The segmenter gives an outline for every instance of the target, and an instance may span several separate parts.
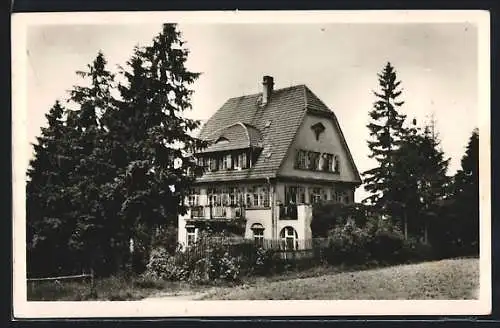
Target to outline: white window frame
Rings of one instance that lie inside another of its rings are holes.
[[[186,227],[186,246],[188,247],[196,243],[196,228],[194,227]]]
[[[296,250],[298,249],[298,236],[297,232],[294,228],[290,226],[286,226],[281,230],[280,235],[281,240],[284,246],[285,250]],[[290,249],[289,244],[290,240],[292,244],[292,248]]]

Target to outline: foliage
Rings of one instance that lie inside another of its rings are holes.
[[[83,83],[73,87],[68,94],[72,109],[64,108],[58,102],[47,116],[49,127],[42,129],[28,173],[27,199],[28,219],[28,272],[35,274],[65,273],[92,268],[99,274],[105,275],[132,267],[136,271],[142,270],[146,265],[152,243],[159,243],[156,232],[167,226],[175,226],[177,214],[186,211],[181,201],[193,177],[188,171],[197,172],[201,169],[189,155],[192,151],[203,147],[204,143],[189,134],[200,125],[199,121],[185,118],[182,113],[190,108],[192,91],[190,87],[200,75],[185,68],[188,52],[175,25],[165,24],[149,46],[137,47],[127,65],[118,72],[125,82],[117,86],[115,82],[115,74],[108,70],[105,56],[100,52],[86,70],[77,72]],[[55,263],[47,262],[35,265],[34,260],[52,258]],[[129,251],[131,239],[135,244],[132,257]]]
[[[400,205],[401,213],[404,219],[404,225],[405,235],[417,236],[422,237],[424,242],[427,242],[429,224],[436,219],[440,211],[440,206],[447,192],[446,188],[449,183],[449,179],[446,174],[450,158],[444,157],[437,134],[434,120],[430,125],[426,125],[423,130],[415,126],[408,130],[408,134],[403,139],[400,147],[396,152],[394,164],[394,175],[396,179],[397,201]]]
[[[366,200],[373,204],[379,212],[393,214],[396,209],[395,198],[397,194],[393,187],[395,180],[392,173],[393,167],[393,159],[394,153],[398,148],[405,131],[403,126],[406,116],[397,111],[405,102],[398,100],[402,92],[399,88],[402,81],[397,80],[397,75],[393,66],[388,62],[381,73],[378,74],[379,85],[381,90],[379,92],[373,91],[377,99],[373,104],[373,108],[369,113],[371,121],[367,126],[370,131],[371,140],[368,140],[368,146],[371,153],[369,157],[377,160],[378,166],[363,173],[365,185],[365,189],[372,194]]]
[[[441,202],[437,218],[432,223],[430,227],[430,239],[433,245],[440,250],[441,256],[446,257],[464,255],[471,255],[479,253],[479,132],[476,128],[472,133],[467,146],[466,151],[461,161],[461,167],[456,173],[450,185],[450,189],[448,197]]]
[[[198,252],[191,250],[186,250],[186,253],[182,252],[171,254],[164,248],[157,248],[152,250],[145,274],[145,276],[166,280],[175,281],[186,281],[198,284],[205,284],[217,281],[233,282],[239,280],[241,275],[240,265],[241,257],[231,256],[224,245],[216,243],[208,243],[202,248],[204,252]]]
[[[347,204],[339,203],[335,201],[327,201],[325,202],[321,202],[314,205],[313,210],[311,225],[312,234],[313,238],[322,237],[327,237],[330,230],[337,226],[342,226],[346,224],[348,219],[353,220],[357,225],[362,226],[366,224],[366,220],[369,214],[368,211],[369,209],[366,205],[358,203]]]

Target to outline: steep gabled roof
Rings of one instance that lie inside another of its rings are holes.
[[[245,179],[263,179],[276,177],[282,163],[306,114],[309,110],[327,115],[335,121],[335,125],[339,127],[333,112],[304,85],[298,85],[281,89],[274,90],[267,105],[261,107],[259,103],[262,93],[231,98],[209,119],[200,131],[199,137],[206,140],[213,140],[223,135],[227,129],[239,124],[247,127],[248,139],[243,138],[242,144],[250,142],[255,144],[259,143],[263,148],[263,152],[251,169],[239,170],[208,172],[196,180],[202,182],[215,181],[229,181]],[[348,154],[355,170],[356,170],[352,157]],[[225,137],[230,141],[227,145],[231,143],[230,138]],[[344,139],[343,144],[347,147]]]

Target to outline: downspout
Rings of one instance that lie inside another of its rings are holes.
[[[271,230],[272,235],[272,239],[277,239],[276,237],[276,233],[275,214],[275,209],[274,198],[275,200],[274,193],[274,189],[270,181],[270,179],[268,176],[266,179],[269,187],[269,191],[271,199],[270,198],[271,208],[271,224],[272,232]]]

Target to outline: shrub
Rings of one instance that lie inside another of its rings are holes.
[[[400,262],[416,262],[432,260],[437,259],[433,247],[429,244],[425,244],[418,241],[414,238],[410,238],[404,242],[399,254],[398,258],[400,259]]]
[[[174,281],[180,281],[187,280],[189,275],[189,267],[184,263],[178,264],[176,260],[175,255],[171,256],[165,248],[160,247],[152,250],[149,261],[146,267],[145,277],[150,277],[158,279]]]
[[[330,236],[328,247],[325,253],[326,259],[329,264],[352,264],[364,262],[368,259],[369,255],[367,248],[370,237],[366,229],[362,229],[351,224],[347,224],[347,225],[333,229]]]
[[[176,281],[188,281],[192,283],[203,284],[221,280],[231,282],[238,281],[241,275],[240,266],[241,257],[231,256],[224,245],[210,243],[204,241],[185,251],[185,253],[180,252],[170,255],[166,249],[161,247],[153,249],[148,263],[145,277],[150,277],[158,279]]]

